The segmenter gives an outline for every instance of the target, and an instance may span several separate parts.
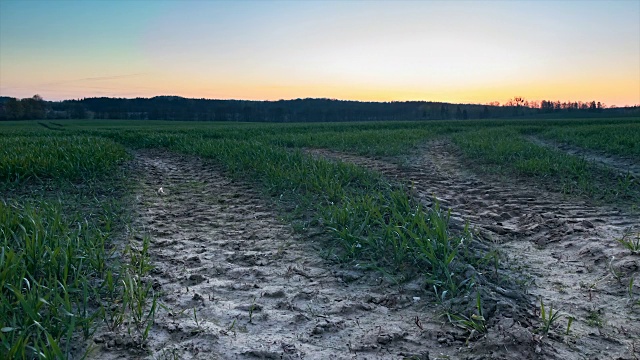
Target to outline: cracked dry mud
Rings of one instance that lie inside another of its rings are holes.
[[[143,151],[136,154],[135,161],[143,174],[137,206],[139,216],[135,226],[151,235],[151,259],[155,268],[149,281],[154,281],[168,310],[160,309],[145,351],[136,351],[129,346],[125,334],[104,333],[99,335],[99,346],[90,358],[103,359],[130,358],[166,359],[381,359],[411,357],[425,359],[441,354],[454,356],[457,350],[445,344],[464,341],[464,333],[442,325],[433,306],[424,299],[416,299],[423,293],[417,287],[400,289],[357,269],[344,269],[321,258],[318,242],[295,235],[290,227],[279,220],[271,205],[254,189],[226,178],[214,167],[192,157],[185,157],[161,151]],[[157,192],[161,186],[164,194]],[[422,329],[416,325],[417,318]]]
[[[434,141],[429,144],[404,167],[389,162],[324,150],[309,150],[314,155],[353,163],[381,172],[386,176],[412,186],[414,195],[429,203],[434,193],[442,205],[452,210],[453,226],[460,226],[467,220],[480,236],[497,244],[516,272],[521,274],[521,280],[530,279],[530,319],[539,319],[540,299],[567,315],[558,322],[561,327],[551,338],[540,339],[532,355],[519,355],[518,351],[525,353],[526,348],[500,349],[501,335],[524,331],[512,325],[519,319],[502,318],[484,340],[471,345],[471,352],[479,353],[493,352],[485,358],[526,358],[530,357],[568,359],[640,359],[640,312],[629,305],[628,286],[630,277],[635,278],[634,293],[637,299],[639,287],[640,257],[632,254],[616,241],[627,231],[640,231],[640,216],[615,207],[594,206],[584,201],[565,198],[559,194],[542,190],[528,184],[513,184],[487,176],[481,177],[466,170],[450,144],[443,141]],[[568,315],[575,318],[569,336],[558,336],[565,333]],[[530,336],[532,328],[527,328],[525,337]],[[612,267],[620,281],[613,275]]]

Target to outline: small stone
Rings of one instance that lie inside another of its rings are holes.
[[[189,274],[188,280],[192,282],[193,283],[199,283],[204,281],[205,279],[205,277],[203,275],[199,274],[191,274],[190,276]]]
[[[392,342],[393,338],[391,335],[387,334],[382,334],[377,337],[376,341],[380,344],[384,345],[389,343]]]
[[[266,292],[262,295],[265,297],[270,298],[282,298],[286,296],[285,292],[281,289],[279,290],[278,290],[270,292]]]
[[[581,223],[584,227],[589,228],[594,228],[594,224],[591,222],[587,220],[583,220]]]
[[[257,304],[250,304],[248,305],[239,305],[235,307],[235,309],[243,311],[248,311],[257,312],[262,311],[263,307],[261,305]]]

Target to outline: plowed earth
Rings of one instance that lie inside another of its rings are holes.
[[[309,150],[316,156],[350,162],[376,170],[396,181],[414,185],[414,195],[430,203],[434,194],[444,206],[452,209],[454,228],[468,221],[480,237],[499,246],[507,264],[523,283],[531,284],[519,311],[502,311],[498,304],[488,334],[465,345],[468,333],[443,322],[441,311],[417,283],[394,285],[373,273],[340,266],[321,258],[322,237],[296,233],[276,215],[273,204],[248,185],[229,180],[218,168],[194,157],[179,156],[165,151],[139,151],[134,159],[140,174],[136,228],[151,235],[151,259],[155,268],[148,280],[155,283],[165,307],[160,309],[144,351],[137,348],[124,331],[99,333],[96,338],[97,347],[89,358],[208,359],[515,359],[637,359],[640,355],[640,313],[628,304],[628,279],[640,272],[640,260],[615,241],[628,229],[639,231],[640,217],[614,208],[599,208],[527,185],[479,177],[468,171],[446,142],[432,142],[405,167],[390,162],[322,150]],[[540,298],[565,314],[547,338],[536,334]],[[564,335],[568,316],[575,317],[569,335]],[[621,276],[621,283],[611,274],[612,266]],[[639,296],[638,279],[633,292]]]

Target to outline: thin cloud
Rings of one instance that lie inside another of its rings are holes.
[[[136,74],[112,75],[114,76],[91,77],[83,78],[79,79],[65,80],[47,83],[42,84],[41,86],[49,86],[67,84],[72,83],[101,81],[110,80],[128,78],[143,76],[149,73],[134,73]]]

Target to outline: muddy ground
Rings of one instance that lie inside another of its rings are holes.
[[[639,256],[630,254],[614,240],[640,223],[640,217],[615,208],[598,208],[523,184],[511,184],[469,173],[448,143],[435,141],[427,146],[404,167],[390,162],[314,149],[313,155],[354,163],[377,170],[396,181],[414,184],[414,195],[429,203],[433,194],[453,211],[454,227],[468,220],[481,240],[498,246],[513,274],[517,274],[527,292],[525,308],[510,312],[498,307],[488,335],[467,343],[467,333],[446,323],[432,298],[418,283],[394,284],[376,274],[338,265],[322,258],[322,235],[294,233],[291,226],[280,220],[272,204],[250,186],[227,179],[219,169],[198,159],[160,151],[142,151],[135,154],[135,163],[141,174],[135,228],[151,235],[151,258],[156,268],[149,279],[162,294],[163,308],[159,311],[145,350],[137,350],[124,331],[97,333],[96,348],[89,358],[204,359],[402,359],[637,359],[640,355],[640,313],[629,306],[625,281],[640,271]],[[548,304],[575,318],[569,335],[564,335],[568,317],[562,318],[549,338],[536,334],[540,297]],[[620,284],[611,273],[611,266],[622,276]],[[640,297],[637,279],[634,291]]]

